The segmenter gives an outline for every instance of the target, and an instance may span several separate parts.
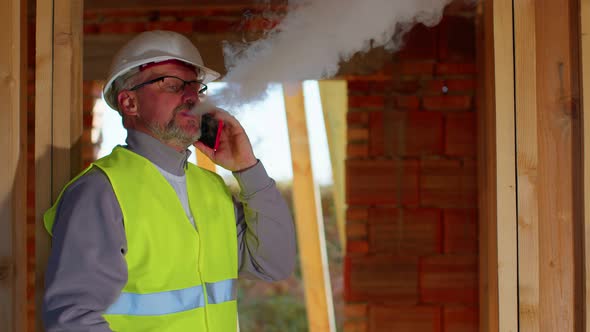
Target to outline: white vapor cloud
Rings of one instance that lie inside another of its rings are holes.
[[[329,78],[338,72],[340,62],[349,60],[355,53],[368,51],[372,48],[383,46],[390,51],[397,51],[402,45],[402,36],[418,23],[422,23],[428,26],[436,25],[442,17],[444,8],[452,0],[299,0],[290,2],[290,10],[278,25],[266,34],[266,38],[247,44],[224,44],[225,61],[228,72],[223,81],[228,82],[228,87],[211,100],[212,104],[222,100],[224,105],[236,105],[256,100],[263,97],[269,82],[282,82]]]

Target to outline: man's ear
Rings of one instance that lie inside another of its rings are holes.
[[[120,92],[117,97],[119,108],[122,113],[128,116],[136,116],[138,111],[137,98],[135,92],[126,90]]]

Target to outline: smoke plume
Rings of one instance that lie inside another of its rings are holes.
[[[228,72],[223,81],[229,85],[210,101],[215,104],[220,101],[229,106],[253,101],[264,96],[268,83],[329,78],[338,72],[340,62],[349,60],[355,53],[368,51],[373,47],[383,46],[390,51],[397,51],[402,45],[402,36],[418,23],[422,23],[428,26],[436,25],[442,17],[443,9],[451,0],[299,0],[290,2],[289,11],[279,24],[272,30],[267,33],[265,38],[248,44],[224,44],[225,61]]]

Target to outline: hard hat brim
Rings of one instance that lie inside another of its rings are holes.
[[[167,56],[163,56],[150,58],[149,61],[136,61],[127,63],[111,76],[111,78],[104,86],[102,93],[102,97],[109,107],[117,111],[118,107],[117,96],[113,96],[112,86],[115,80],[131,70],[149,62],[160,62],[168,60],[178,60],[191,65],[203,72],[203,83],[207,84],[219,78],[221,75],[217,72],[193,61],[188,60],[184,58],[166,55]]]

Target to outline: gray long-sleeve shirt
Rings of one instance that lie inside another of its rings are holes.
[[[111,331],[102,314],[118,297],[127,280],[127,268],[124,255],[127,249],[122,212],[108,179],[103,172],[95,168],[80,178],[66,189],[58,206],[53,230],[53,241],[46,274],[46,291],[43,302],[43,319],[48,332],[75,331],[102,332]],[[263,164],[259,163],[246,171],[234,173],[241,190],[238,198],[234,198],[237,231],[239,270],[240,277],[261,279],[271,281],[286,278],[291,274],[295,261],[294,227],[288,207],[277,189],[274,181],[267,174]],[[179,153],[148,135],[130,129],[127,140],[127,148],[151,161],[162,171],[178,176],[183,176],[189,152]]]

